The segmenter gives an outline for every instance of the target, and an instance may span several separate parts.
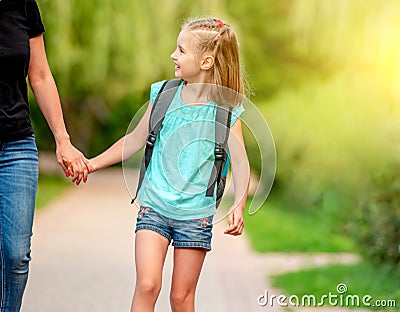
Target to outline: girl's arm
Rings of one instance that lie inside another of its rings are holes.
[[[234,186],[234,196],[235,198],[234,203],[230,210],[228,218],[229,228],[223,233],[237,236],[242,234],[244,226],[243,217],[243,212],[248,192],[250,177],[250,168],[245,148],[242,132],[242,126],[241,121],[239,118],[230,129],[230,135],[228,141],[228,145],[231,157],[231,167]]]
[[[28,72],[28,77],[31,88],[38,104],[54,136],[56,144],[56,154],[58,162],[65,172],[66,176],[73,175],[74,180],[78,185],[82,179],[86,182],[88,171],[88,162],[82,153],[71,144],[69,135],[65,125],[58,91],[53,77],[48,64],[44,46],[43,35],[39,35],[30,39],[30,62]],[[73,167],[68,168],[64,163],[66,159]]]
[[[146,143],[147,138],[148,134],[148,125],[152,107],[150,102],[144,115],[137,125],[134,130],[120,139],[105,151],[99,155],[91,159],[90,163],[93,170],[94,171],[102,169],[126,159],[130,157],[135,153],[142,149]]]

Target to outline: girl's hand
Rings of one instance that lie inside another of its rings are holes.
[[[242,234],[243,233],[244,225],[243,215],[243,211],[242,207],[238,206],[228,215],[228,220],[229,228],[223,232],[225,233],[223,234],[230,234],[228,235],[238,236]]]
[[[96,164],[94,159],[93,158],[88,160],[88,166],[87,164],[89,172],[90,173],[92,173],[96,171],[100,170],[100,168],[98,164]]]

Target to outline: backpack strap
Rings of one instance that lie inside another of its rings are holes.
[[[215,146],[214,153],[215,157],[214,164],[209,181],[206,193],[206,196],[212,197],[214,194],[215,185],[217,184],[217,206],[223,193],[224,185],[221,185],[222,176],[222,172],[224,168],[227,158],[228,152],[228,139],[229,137],[232,109],[230,106],[224,105],[217,105],[216,117],[215,124]]]
[[[181,82],[181,79],[172,79],[164,82],[154,101],[151,112],[149,122],[149,129],[144,155],[142,161],[139,178],[138,185],[135,196],[130,203],[133,203],[137,197],[138,192],[142,184],[146,171],[151,159],[154,147],[155,142],[162,125],[165,115]]]

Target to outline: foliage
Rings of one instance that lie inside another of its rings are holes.
[[[315,0],[290,0],[272,1],[254,0],[250,1],[228,0],[227,5],[228,12],[240,27],[241,40],[247,69],[257,95],[263,98],[289,86],[298,86],[313,77],[325,78],[343,69],[351,69],[370,72],[388,83],[388,91],[398,97],[400,91],[394,86],[399,85],[400,73],[399,61],[400,45],[396,38],[400,25],[397,17],[400,11],[400,6],[397,0],[378,1],[374,0],[361,0],[345,1],[329,0],[325,1]],[[243,18],[245,15],[252,18]]]
[[[400,277],[400,179],[398,175],[400,165],[392,165],[390,171],[375,178],[370,191],[366,193],[359,207],[359,213],[358,222],[353,226],[354,234],[359,243],[361,251],[365,256],[369,260],[376,265],[384,267],[399,277]]]
[[[273,197],[258,211],[252,215],[245,214],[246,233],[250,239],[251,244],[254,249],[259,252],[335,252],[354,251],[354,245],[343,230],[343,224],[329,212],[329,206],[322,211],[305,213],[300,211],[295,212],[285,208],[282,202]]]
[[[328,80],[313,80],[301,87],[281,92],[261,108],[272,130],[277,148],[278,165],[275,192],[279,191],[288,208],[311,211],[321,209],[326,191],[336,190],[342,200],[342,206],[337,207],[348,219],[351,205],[365,189],[369,179],[396,155],[396,145],[393,144],[399,131],[398,120],[399,112],[392,108],[387,94],[375,77],[348,72],[335,76]],[[366,87],[370,92],[365,92]]]
[[[237,26],[245,62],[245,69],[251,86],[255,93],[255,99],[264,99],[273,96],[277,91],[289,86],[300,85],[303,81],[304,75],[313,76],[326,75],[329,69],[325,67],[324,63],[313,57],[301,55],[292,48],[292,43],[295,39],[295,35],[291,30],[293,26],[291,20],[295,4],[292,0],[272,1],[255,0],[251,1],[229,0],[227,3],[227,9],[233,20],[233,24]],[[247,16],[252,18],[243,18]]]
[[[37,193],[36,204],[35,208],[40,209],[62,194],[69,186],[70,182],[63,178],[41,174],[39,176],[38,190]]]

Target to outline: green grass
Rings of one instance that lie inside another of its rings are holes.
[[[39,181],[36,202],[36,209],[40,209],[53,200],[62,194],[70,185],[69,181],[64,178],[56,176],[50,176],[41,174],[39,177]]]
[[[373,309],[376,300],[396,300],[396,309],[385,308],[384,311],[398,311],[400,304],[400,281],[388,273],[383,270],[375,268],[373,265],[362,262],[361,263],[352,265],[334,265],[308,270],[293,272],[273,277],[273,284],[284,291],[288,296],[295,295],[299,297],[306,295],[314,295],[318,302],[322,296],[331,294],[338,295],[337,288],[338,284],[344,283],[347,287],[347,291],[342,296],[344,304],[348,295],[357,295],[360,299],[360,306],[365,307],[362,303],[362,298],[367,295],[373,298],[368,302],[372,305],[368,309]],[[328,298],[324,304],[329,305]],[[339,295],[338,300],[341,300]]]
[[[259,209],[254,215],[249,215],[245,212],[245,228],[253,249],[259,252],[348,252],[354,251],[354,245],[351,239],[344,234],[342,230],[343,226],[338,224],[337,218],[332,217],[328,212],[317,212],[313,213],[286,209],[276,200],[269,198],[264,206]]]

